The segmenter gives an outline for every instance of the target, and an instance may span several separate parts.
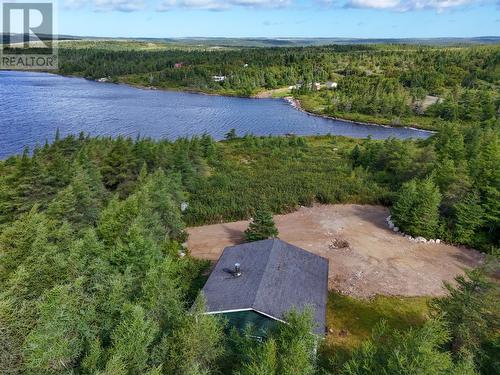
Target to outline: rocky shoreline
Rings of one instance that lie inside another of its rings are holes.
[[[342,118],[321,114],[316,113],[305,110],[302,106],[299,100],[293,97],[289,96],[289,97],[282,98],[296,109],[308,115],[322,118],[340,121],[346,122],[363,125],[378,126],[386,128],[403,128],[420,131],[432,134],[436,134],[436,132],[434,131],[418,128],[406,126],[392,126],[383,124],[379,124],[371,122],[356,121],[348,119]]]

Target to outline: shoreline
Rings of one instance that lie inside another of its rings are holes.
[[[36,72],[71,78],[77,78],[86,80],[92,82],[106,84],[113,84],[138,89],[152,91],[160,91],[193,94],[211,96],[234,98],[258,100],[268,99],[277,100],[284,100],[291,106],[297,110],[307,115],[330,120],[362,125],[376,126],[391,129],[407,129],[431,134],[436,134],[436,131],[410,126],[394,126],[372,122],[367,122],[359,121],[317,113],[305,110],[302,106],[300,100],[291,96],[287,96],[282,98],[277,98],[259,97],[258,93],[251,96],[246,96],[225,94],[206,92],[199,90],[182,87],[178,88],[168,87],[170,88],[151,86],[146,86],[138,84],[120,81],[116,82],[108,81],[101,81],[72,74],[69,75],[58,72],[42,71],[36,71]],[[23,72],[16,70],[11,70],[14,72]]]
[[[349,119],[311,112],[304,109],[301,105],[300,100],[291,96],[287,96],[282,98],[260,97],[256,94],[251,96],[231,95],[227,94],[211,93],[185,88],[161,88],[153,86],[147,86],[123,82],[118,82],[114,84],[122,85],[134,88],[153,91],[179,92],[183,93],[213,96],[235,98],[259,100],[267,99],[276,100],[284,100],[292,107],[307,115],[332,120],[362,125],[377,126],[392,129],[406,129],[423,132],[436,135],[437,131],[436,131],[410,126],[396,126],[370,122],[357,121]],[[96,80],[88,79],[98,83],[115,83],[113,82],[99,82]]]
[[[113,83],[118,85],[122,85],[134,88],[152,91],[157,91],[176,92],[212,96],[235,98],[259,100],[267,99],[276,100],[284,100],[291,106],[297,110],[307,115],[326,119],[362,125],[377,126],[392,129],[408,129],[432,134],[436,134],[436,131],[410,126],[394,126],[372,122],[366,122],[337,117],[311,112],[304,109],[301,105],[300,100],[291,96],[287,96],[282,98],[260,97],[256,94],[251,96],[231,95],[227,94],[211,93],[185,88],[161,88],[153,86],[147,86],[123,82],[99,82],[96,80],[88,79],[88,80],[99,83]]]
[[[287,102],[294,108],[299,111],[308,115],[322,118],[327,119],[346,122],[356,124],[373,126],[377,126],[392,129],[408,129],[432,134],[436,134],[438,132],[436,131],[410,126],[394,126],[372,122],[367,122],[359,121],[338,117],[308,111],[302,107],[300,100],[290,96],[282,98]]]

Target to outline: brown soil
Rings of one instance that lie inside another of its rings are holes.
[[[345,205],[319,205],[309,208],[303,207],[291,214],[275,216],[275,220],[280,233],[280,239],[330,259],[329,287],[343,293],[359,297],[370,297],[377,294],[409,296],[435,296],[444,294],[442,281],[451,281],[466,269],[479,265],[483,259],[483,255],[474,250],[443,244],[425,244],[411,242],[400,234],[395,233],[387,227],[385,219],[389,214],[387,208],[379,206]],[[189,228],[188,248],[193,256],[216,261],[225,247],[242,242],[243,232],[248,226],[247,220],[233,223],[220,224]]]

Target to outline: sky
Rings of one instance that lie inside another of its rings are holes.
[[[379,38],[500,36],[500,0],[216,0],[58,0],[58,33],[63,34],[111,37],[153,37],[160,38],[183,37],[324,37]]]

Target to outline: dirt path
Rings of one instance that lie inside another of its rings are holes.
[[[482,255],[476,251],[443,244],[424,244],[411,242],[402,236],[391,231],[386,226],[385,219],[389,214],[386,208],[378,206],[344,205],[319,205],[311,208],[304,207],[294,213],[276,216],[275,220],[279,230],[281,239],[330,259],[329,286],[344,293],[360,297],[368,297],[378,294],[412,296],[427,295],[434,296],[443,294],[442,280],[451,281],[465,269],[476,266],[483,260]],[[224,247],[241,242],[248,222],[241,221],[232,223],[204,226],[189,229],[188,246],[193,256],[216,261]],[[342,248],[343,241],[347,241],[348,247]]]

